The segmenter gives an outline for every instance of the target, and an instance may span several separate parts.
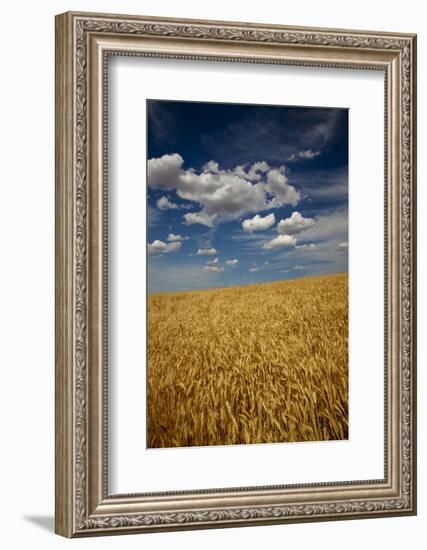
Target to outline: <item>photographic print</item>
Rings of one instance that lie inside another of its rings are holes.
[[[147,100],[147,258],[148,280],[147,447],[154,448],[341,440],[348,439],[348,109],[193,102],[189,101]]]

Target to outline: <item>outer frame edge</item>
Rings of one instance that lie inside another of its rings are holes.
[[[73,521],[73,436],[72,403],[73,399],[72,374],[72,306],[73,300],[72,269],[73,265],[72,250],[72,212],[73,208],[72,193],[72,127],[70,123],[73,115],[72,80],[72,15],[63,14],[55,17],[55,195],[55,373],[55,533],[68,538],[72,537],[74,532]]]
[[[59,82],[62,78],[73,78],[73,63],[72,54],[66,52],[72,38],[73,23],[76,17],[115,19],[113,14],[93,14],[77,12],[68,12],[57,17],[56,100],[57,125],[56,130],[56,213],[57,235],[56,248],[57,252],[56,275],[56,334],[58,345],[56,353],[56,470],[57,474],[56,489],[56,533],[70,537],[139,532],[164,531],[275,524],[292,522],[323,521],[411,515],[416,514],[416,425],[415,418],[416,396],[416,331],[415,318],[416,278],[416,231],[415,227],[416,185],[416,141],[415,137],[416,123],[416,35],[349,30],[345,31],[321,28],[309,28],[313,31],[358,34],[403,38],[411,42],[413,53],[411,102],[412,106],[411,124],[412,170],[411,188],[413,200],[411,204],[411,231],[412,241],[411,256],[412,278],[411,319],[412,339],[411,344],[412,354],[411,369],[413,374],[411,395],[412,399],[412,471],[410,505],[405,509],[361,514],[353,513],[347,516],[327,515],[305,517],[273,518],[246,520],[222,520],[214,523],[190,522],[180,525],[158,525],[149,527],[98,529],[88,530],[82,525],[76,531],[74,524],[74,483],[73,470],[75,457],[70,458],[70,451],[73,447],[74,427],[72,413],[74,395],[72,363],[60,364],[64,354],[62,347],[70,344],[68,331],[63,330],[69,319],[69,306],[73,307],[72,281],[66,285],[66,297],[61,286],[72,268],[74,259],[66,247],[67,233],[73,221],[68,218],[70,212],[66,202],[66,194],[73,190],[73,180],[66,171],[71,171],[66,143],[69,148],[72,144],[73,126],[65,111],[65,104],[72,105],[74,89],[71,85],[67,91]],[[211,21],[200,21],[188,19],[155,18],[119,15],[118,18],[137,21],[200,24],[208,26],[220,25],[238,28],[250,27],[256,29],[283,29],[299,31],[309,29],[302,27],[283,27],[250,23]],[[66,302],[71,291],[71,303]]]

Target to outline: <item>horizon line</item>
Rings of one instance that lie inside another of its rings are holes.
[[[217,290],[221,290],[237,288],[242,287],[255,286],[278,283],[279,282],[289,282],[308,278],[325,277],[337,275],[348,274],[348,270],[346,271],[339,271],[330,273],[316,274],[308,274],[297,277],[293,277],[285,279],[276,279],[268,281],[264,281],[252,282],[241,284],[235,284],[227,286],[210,287],[202,288],[191,288],[179,290],[151,291],[147,289],[147,295],[171,294],[172,293],[199,292]]]

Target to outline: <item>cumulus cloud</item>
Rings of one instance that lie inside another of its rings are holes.
[[[217,254],[217,250],[215,248],[211,247],[212,248],[200,248],[198,249],[196,254],[200,256],[212,256]]]
[[[222,272],[224,271],[224,267],[222,266],[205,265],[202,270],[203,272],[208,273],[215,273]]]
[[[306,150],[300,151],[299,152],[293,153],[288,157],[288,160],[291,161],[298,159],[309,159],[309,160],[314,158],[320,156],[320,151],[314,151],[310,149]]]
[[[257,272],[259,271],[259,267],[255,267],[257,266],[249,268],[249,271],[252,272]]]
[[[148,252],[151,254],[161,254],[179,251],[182,245],[182,242],[172,242],[168,243],[158,240],[156,240],[148,244]]]
[[[265,187],[268,192],[273,195],[272,204],[278,207],[288,204],[294,206],[300,201],[300,194],[294,187],[289,185],[287,175],[286,177],[284,167],[280,167],[279,169],[270,170],[267,174],[267,183]]]
[[[269,228],[276,223],[274,212],[264,217],[257,214],[253,218],[244,220],[242,223],[242,227],[244,231],[251,232],[265,230]]]
[[[246,171],[244,166],[239,165],[234,169],[235,173],[245,179],[252,181],[259,181],[262,177],[262,173],[267,172],[270,168],[266,162],[262,161],[263,162],[257,162],[250,166],[249,170]]]
[[[337,250],[342,251],[347,251],[348,249],[348,243],[346,242],[342,242],[338,244]]]
[[[300,194],[288,181],[285,167],[281,166],[273,168],[265,162],[257,162],[248,167],[238,166],[232,169],[221,169],[218,163],[212,160],[205,164],[200,173],[193,168],[183,169],[184,159],[176,153],[148,160],[148,185],[153,188],[163,189],[176,192],[177,196],[183,200],[191,201],[200,205],[201,211],[185,214],[184,219],[185,225],[200,224],[210,227],[217,223],[236,220],[252,212],[258,212],[281,207],[287,204],[295,206],[300,201]]]
[[[311,218],[304,218],[298,211],[294,211],[290,217],[284,220],[281,220],[277,226],[278,233],[288,235],[296,235],[314,226],[315,224],[315,220]]]
[[[278,235],[277,237],[267,242],[263,245],[263,249],[271,249],[279,247],[295,247],[296,243],[296,239],[294,236],[286,235]]]
[[[148,185],[151,187],[163,189],[174,189],[176,184],[175,183],[179,178],[182,171],[183,158],[178,154],[176,153],[171,155],[166,154],[161,157],[149,159],[147,165]]]
[[[238,259],[234,259],[230,260],[227,260],[225,261],[226,265],[233,267],[236,267],[238,263]]]
[[[209,172],[215,173],[219,173],[220,172],[219,163],[215,161],[211,160],[210,160],[203,166],[203,170]]]
[[[171,242],[179,242],[184,241],[189,239],[188,235],[184,237],[180,235],[176,235],[172,233],[170,233],[167,238],[168,241]]]
[[[179,209],[178,205],[170,201],[166,196],[163,196],[157,200],[156,204],[159,210],[166,211],[164,210],[175,209]]]
[[[218,264],[219,262],[219,258],[216,258],[212,260],[206,262],[206,265],[211,265]]]
[[[204,225],[211,228],[214,224],[215,216],[208,215],[207,213],[201,211],[197,213],[188,213],[184,215],[184,223],[187,225],[199,224]]]
[[[304,270],[305,268],[305,266],[301,265],[296,265],[292,268],[295,270]]]

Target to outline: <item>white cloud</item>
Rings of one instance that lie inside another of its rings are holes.
[[[226,265],[233,267],[236,267],[238,263],[238,259],[234,259],[230,260],[227,260],[225,261]]]
[[[164,189],[174,189],[182,171],[183,158],[178,154],[176,153],[171,155],[163,155],[162,157],[149,159],[147,164],[148,186]]]
[[[172,242],[168,243],[158,240],[156,240],[148,244],[148,252],[151,254],[158,254],[174,252],[179,251],[182,245],[182,242]]]
[[[292,186],[288,185],[288,179],[284,172],[284,166],[279,169],[274,169],[269,171],[267,175],[267,185],[265,185],[266,190],[274,196],[271,202],[278,207],[287,204],[294,206],[300,201],[300,193]]]
[[[171,242],[177,242],[184,241],[189,239],[188,235],[184,237],[180,235],[176,235],[172,233],[170,233],[167,238],[168,241]]]
[[[249,271],[252,272],[257,272],[259,271],[259,267],[255,267],[257,266],[249,268]]]
[[[266,162],[258,162],[253,164],[247,169],[241,166],[232,169],[222,170],[217,162],[210,160],[198,174],[194,168],[183,169],[184,159],[176,153],[148,160],[148,183],[150,187],[175,191],[180,199],[198,203],[202,209],[198,212],[189,213],[184,216],[184,223],[188,225],[195,224],[201,224],[210,227],[219,222],[236,220],[251,212],[258,212],[280,207],[286,204],[296,205],[300,199],[300,194],[293,186],[289,185],[285,167],[271,168]]]
[[[206,171],[214,173],[219,173],[220,171],[219,165],[218,162],[211,160],[210,160],[203,166],[203,170]]]
[[[200,256],[212,256],[217,254],[217,250],[216,249],[212,247],[213,248],[200,248],[198,249],[196,254]]]
[[[212,265],[217,264],[219,263],[219,259],[217,258],[214,259],[206,262],[206,265]]]
[[[278,235],[277,237],[267,242],[263,245],[263,249],[271,249],[279,247],[294,247],[296,244],[296,238],[292,236],[288,235]]]
[[[262,161],[263,162],[257,162],[252,165],[248,171],[246,171],[244,166],[239,165],[234,169],[235,173],[245,179],[252,181],[259,181],[262,177],[262,173],[267,172],[270,168],[266,162]]]
[[[296,265],[292,268],[295,270],[304,270],[305,268],[305,266],[301,265]]]
[[[188,213],[184,215],[185,225],[189,225],[198,224],[204,225],[208,227],[213,227],[215,217],[207,214],[201,211],[197,213]]]
[[[166,211],[164,210],[172,209],[176,209],[180,208],[174,203],[169,200],[166,196],[163,196],[157,200],[156,204],[159,210]]]
[[[298,211],[294,211],[290,217],[284,220],[282,220],[278,223],[277,228],[278,233],[289,235],[296,235],[314,226],[315,224],[315,220],[311,218],[304,218]]]
[[[296,245],[295,248],[298,249],[304,250],[311,251],[317,250],[318,248],[315,244],[311,243],[310,244]]]
[[[217,266],[207,265],[203,267],[202,271],[206,273],[217,273],[225,271],[223,266]]]
[[[339,244],[337,248],[340,251],[347,251],[348,249],[348,243],[346,242],[343,242],[339,243]]]
[[[253,218],[244,220],[242,223],[243,230],[248,232],[259,231],[264,230],[269,228],[276,223],[274,212],[264,217],[257,214]]]
[[[298,159],[312,159],[321,155],[320,151],[314,151],[310,149],[307,150],[305,150],[294,153],[289,156],[288,159],[290,161]]]

